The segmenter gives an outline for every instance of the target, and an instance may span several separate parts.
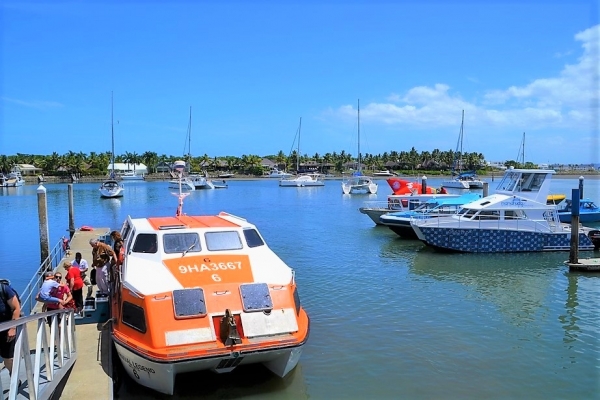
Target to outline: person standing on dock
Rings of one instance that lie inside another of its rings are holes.
[[[105,264],[104,263],[100,256],[104,254],[108,255],[110,261],[112,259],[111,263],[117,263],[117,257],[113,249],[108,245],[99,241],[98,239],[90,239],[89,243],[92,247],[92,254],[93,258],[92,263],[92,267],[96,268],[101,267]]]
[[[20,303],[16,292],[7,281],[3,280],[0,283],[0,323],[13,320],[17,320],[20,317],[21,311]],[[14,327],[8,330],[0,332],[0,357],[2,357],[4,364],[10,376],[12,373],[14,352],[16,333],[16,329]]]
[[[74,299],[76,307],[76,313],[80,313],[82,311],[84,303],[83,302],[83,296],[82,292],[83,286],[83,282],[79,268],[74,267],[69,263],[67,262],[63,265],[67,273],[65,278]]]
[[[92,291],[92,286],[89,280],[87,280],[87,272],[89,268],[89,264],[86,260],[82,258],[82,254],[79,252],[77,252],[74,259],[71,263],[72,266],[77,267],[80,271],[81,278],[85,286],[87,286],[87,298],[91,297]]]

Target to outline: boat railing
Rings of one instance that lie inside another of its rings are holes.
[[[57,268],[64,255],[66,250],[63,246],[63,240],[61,239],[53,248],[48,256],[41,264],[36,273],[35,273],[26,287],[21,293],[21,304],[22,312],[26,315],[30,314],[37,303],[35,298],[44,279],[44,273],[48,271],[52,271]]]
[[[8,376],[8,372],[5,368],[0,375],[0,391],[10,400],[19,398],[40,399],[50,399],[61,381],[74,364],[77,357],[74,314],[72,309],[61,309],[35,314],[10,321],[0,323],[0,332],[15,328],[16,332],[12,374],[9,379],[4,379],[3,375]],[[35,325],[35,346],[32,350],[29,334],[34,328],[28,329],[29,325]],[[8,389],[2,386],[9,380]],[[49,328],[46,322],[49,318]]]
[[[418,226],[425,224],[429,226],[441,227],[451,224],[455,225],[458,229],[462,228],[471,229],[484,229],[513,230],[525,229],[528,231],[544,233],[552,233],[557,232],[557,225],[552,224],[545,220],[523,219],[517,218],[510,220],[515,223],[510,226],[503,224],[508,220],[496,219],[486,219],[472,220],[456,217],[456,214],[450,214],[447,216],[455,218],[439,218],[427,219],[411,218],[411,223]]]

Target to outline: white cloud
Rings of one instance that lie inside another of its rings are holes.
[[[600,73],[600,24],[575,34],[575,40],[580,42],[583,52],[575,64],[567,64],[557,76],[536,79],[524,86],[511,86],[505,89],[490,90],[484,94],[483,101],[478,102],[468,101],[455,94],[447,84],[439,83],[432,86],[420,86],[412,88],[403,94],[393,93],[386,98],[387,103],[371,103],[361,107],[361,115],[371,122],[401,127],[422,128],[455,127],[461,111],[465,109],[465,118],[473,126],[512,129],[550,129],[568,128],[574,130],[589,130],[597,121],[598,108],[600,93],[599,79]],[[342,117],[355,116],[356,112],[351,105],[338,108],[334,113]]]

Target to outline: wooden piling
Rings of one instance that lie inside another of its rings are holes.
[[[428,177],[424,176],[422,178],[422,194],[426,194],[427,192],[427,178]]]
[[[39,225],[40,245],[40,251],[41,257],[40,264],[45,263],[50,253],[49,238],[49,228],[47,210],[47,206],[46,189],[41,183],[37,190],[38,214]]]
[[[572,189],[571,219],[571,236],[570,247],[569,264],[575,264],[578,262],[579,232],[579,193],[579,189]]]
[[[579,199],[583,199],[584,191],[584,178],[585,177],[581,176],[579,178]]]
[[[489,183],[487,182],[483,182],[483,197],[487,197],[489,192]]]
[[[73,185],[71,182],[68,186],[69,211],[69,230],[70,238],[72,238],[75,232],[74,212],[74,208]]]

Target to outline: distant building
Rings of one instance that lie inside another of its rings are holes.
[[[148,173],[148,169],[147,169],[146,165],[142,164],[143,163],[138,164],[126,163],[114,163],[114,169],[109,162],[108,167],[107,166],[108,171],[114,170],[116,174],[120,174],[124,172],[134,172],[139,175],[144,174],[144,175]]]
[[[36,175],[42,172],[42,168],[38,168],[33,165],[29,164],[16,164],[13,168],[14,172],[15,172],[19,171],[22,176],[29,176]]]
[[[494,168],[502,170],[506,170],[505,161],[489,161],[486,163],[488,167]]]

